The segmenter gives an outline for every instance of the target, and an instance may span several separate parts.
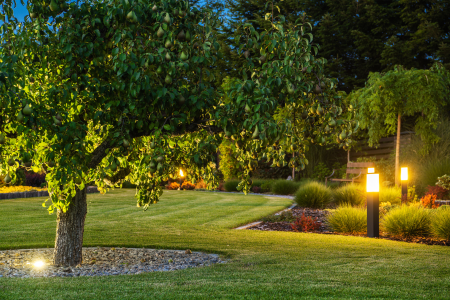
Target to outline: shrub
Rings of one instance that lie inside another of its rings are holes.
[[[25,173],[25,180],[26,186],[41,187],[42,183],[45,183],[45,179],[46,175],[45,174],[29,173]]]
[[[240,181],[236,180],[230,180],[225,182],[224,187],[227,192],[231,192],[236,191],[238,190],[236,189]]]
[[[166,186],[167,189],[172,190],[179,190],[177,189],[181,186],[176,182],[173,182]]]
[[[297,219],[291,224],[291,228],[295,231],[297,232],[301,231],[305,232],[312,231],[316,231],[320,229],[320,221],[319,223],[317,216],[314,220],[311,216],[306,217],[304,213],[301,214],[303,215],[299,218],[295,218]]]
[[[439,210],[450,210],[450,205],[441,205],[436,209]]]
[[[439,186],[448,191],[449,189],[450,191],[450,176],[445,174],[444,176],[438,177],[438,182],[436,182],[436,185]]]
[[[192,183],[188,181],[184,181],[181,186],[181,189],[184,190],[193,190],[195,189],[195,185]]]
[[[295,196],[295,200],[298,205],[302,207],[319,208],[323,208],[331,202],[332,196],[331,190],[323,184],[316,182],[309,182],[299,188]]]
[[[291,180],[277,180],[272,184],[271,188],[271,192],[278,195],[283,195],[294,194],[297,190],[298,189],[300,184]]]
[[[272,190],[272,186],[274,182],[275,181],[270,180],[268,181],[267,181],[261,184],[261,186],[260,186],[262,190],[262,192],[268,192]]]
[[[379,195],[379,199],[380,203],[383,202],[389,202],[393,205],[400,205],[401,203],[401,188],[399,187],[381,187],[380,190]]]
[[[392,209],[389,213],[387,213],[382,222],[382,226],[387,233],[393,235],[399,235],[404,237],[419,236],[425,236],[429,235],[430,231],[430,218],[429,214],[426,210],[419,206],[413,205],[404,205],[397,208]]]
[[[446,208],[447,209],[439,209],[435,211],[431,220],[431,230],[434,236],[438,237],[443,239],[450,240],[450,209]]]
[[[343,205],[358,206],[365,204],[365,196],[364,189],[360,185],[354,184],[347,184],[338,188],[333,191],[333,202],[339,205]]]
[[[424,208],[426,208],[433,209],[438,207],[440,205],[434,203],[436,202],[437,196],[433,194],[426,194],[422,199],[421,197],[420,202]]]
[[[206,189],[207,187],[207,186],[203,179],[199,180],[199,181],[195,183],[195,189]]]
[[[262,191],[261,187],[257,186],[252,186],[251,191],[255,193],[262,193]]]
[[[223,180],[222,182],[220,182],[217,188],[217,190],[221,191],[225,191],[224,184]]]
[[[431,194],[436,195],[437,199],[446,199],[446,196],[448,192],[449,191],[444,188],[443,188],[440,186],[427,186],[427,192],[424,194],[427,195]]]
[[[327,217],[327,223],[332,230],[336,232],[347,233],[360,233],[367,232],[367,213],[365,209],[361,208],[354,207],[348,206],[339,207]]]

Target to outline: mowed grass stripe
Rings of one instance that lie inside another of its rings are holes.
[[[114,276],[97,278],[11,279],[0,278],[0,299],[220,299],[362,299],[366,298],[389,299],[447,299],[450,288],[450,247],[432,246],[359,237],[287,232],[270,232],[227,229],[286,207],[292,203],[290,199],[223,194],[172,191],[165,193],[160,203],[150,208],[146,213],[135,207],[134,191],[116,190],[108,195],[88,195],[91,202],[86,222],[85,246],[113,246],[146,247],[200,250],[220,254],[231,259],[227,264],[172,272],[151,273],[132,276]],[[11,203],[0,203],[1,248],[26,248],[42,244],[53,246],[55,230],[54,216],[50,216],[43,210],[28,210],[32,205],[41,206],[42,200],[25,199],[16,207]],[[26,222],[28,216],[38,221],[34,227]],[[6,214],[12,223],[5,232]],[[20,233],[28,232],[26,240],[21,238]],[[190,200],[191,206],[183,205]]]

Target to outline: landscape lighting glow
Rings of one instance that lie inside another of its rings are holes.
[[[401,167],[401,179],[402,181],[407,180],[408,180],[408,169],[407,167],[403,167],[402,169]]]
[[[42,261],[40,260],[35,262],[34,261],[33,266],[37,268],[41,268],[44,267],[45,263]]]
[[[375,168],[368,168],[368,173],[374,173],[375,172]]]
[[[367,174],[367,184],[366,186],[367,192],[379,192],[379,174]]]
[[[180,169],[180,176],[183,177],[184,175],[182,169]]]

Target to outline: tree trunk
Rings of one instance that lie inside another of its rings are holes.
[[[82,263],[82,249],[84,229],[85,219],[87,213],[86,186],[82,191],[77,189],[76,194],[66,213],[58,209],[57,214],[57,224],[55,245],[53,261],[54,265],[69,266],[75,266]]]
[[[295,166],[293,166],[292,171],[292,180],[296,179],[295,178]],[[293,151],[293,158],[295,158],[295,151]]]
[[[400,147],[400,142],[401,122],[401,115],[399,112],[398,116],[397,135],[396,144],[396,148],[395,167],[395,184],[396,186],[400,186],[400,167],[399,163]]]

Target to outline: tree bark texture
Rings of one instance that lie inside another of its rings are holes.
[[[67,266],[75,266],[82,263],[82,250],[85,218],[87,213],[86,186],[82,191],[77,189],[76,194],[71,203],[66,213],[58,209],[57,214],[57,222],[56,237],[53,261],[54,265]]]
[[[399,112],[398,117],[397,133],[396,146],[395,166],[395,184],[396,186],[400,186],[400,168],[399,164],[400,146],[400,141],[401,121],[401,115]]]

